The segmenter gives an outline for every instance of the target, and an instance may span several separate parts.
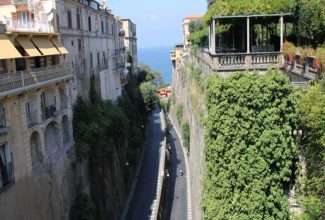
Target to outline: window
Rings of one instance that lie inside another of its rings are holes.
[[[0,60],[0,74],[6,73],[7,71],[6,60]]]
[[[90,69],[93,69],[93,57],[91,52],[90,55]]]
[[[101,21],[101,28],[103,35],[104,33],[104,23],[105,22]]]
[[[88,25],[89,31],[92,31],[91,24],[91,18],[92,17],[88,16]]]
[[[12,156],[8,146],[6,145],[8,144],[4,144],[0,146],[0,192],[4,190],[8,187],[12,185],[14,182],[13,167]]]
[[[72,28],[72,23],[71,12],[72,11],[68,10],[68,15],[67,13],[68,19],[68,28]]]
[[[80,16],[79,9],[77,9],[76,19],[77,21],[77,29],[80,30]]]
[[[106,61],[105,52],[103,52],[103,65],[106,65]]]
[[[59,21],[59,15],[57,13],[56,16],[57,26],[58,28],[60,24]]]
[[[78,51],[81,52],[82,48],[82,46],[81,39],[78,39]]]
[[[5,110],[0,104],[0,128],[2,128],[6,127],[6,121],[5,114]]]
[[[28,25],[29,18],[28,17],[28,12],[17,12],[18,21],[20,26],[23,27],[27,27]]]
[[[100,54],[101,53],[97,52],[97,66],[99,69],[100,65]]]

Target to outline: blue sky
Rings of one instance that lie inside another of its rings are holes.
[[[149,47],[153,47],[172,46],[176,43],[182,42],[182,21],[185,16],[196,14],[203,14],[206,12],[207,6],[206,0],[107,0],[107,5],[113,11],[114,15],[124,18],[130,18],[137,26],[138,48]]]

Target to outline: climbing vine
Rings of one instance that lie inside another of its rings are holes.
[[[205,129],[205,159],[204,194],[203,205],[204,219],[289,219],[289,211],[287,194],[294,181],[298,151],[290,134],[295,123],[296,113],[296,97],[288,79],[277,71],[269,71],[266,75],[243,73],[237,73],[227,78],[221,78],[215,75],[209,77],[206,88],[206,103],[208,114]]]

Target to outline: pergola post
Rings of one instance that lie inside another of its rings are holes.
[[[250,19],[251,18],[247,17],[247,22],[246,20],[247,26],[247,53],[250,53]]]
[[[216,42],[215,38],[216,40],[215,35],[216,31],[215,29],[216,23],[215,19],[212,19],[212,25],[211,23],[212,27],[210,29],[212,28],[210,47],[210,52],[211,54],[215,54],[216,50]]]
[[[283,38],[284,40],[283,34],[284,30],[283,21],[283,16],[281,16],[280,19],[280,51],[282,51],[283,43]]]

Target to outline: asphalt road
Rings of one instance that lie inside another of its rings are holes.
[[[128,220],[145,220],[150,219],[151,210],[151,206],[154,200],[157,186],[157,180],[159,168],[159,156],[160,150],[164,136],[164,134],[161,128],[161,119],[159,114],[160,112],[159,108],[156,108],[153,112],[148,119],[147,136],[144,148],[144,152],[142,165],[139,172],[138,181],[136,185],[134,194],[131,200],[128,212],[126,218]]]
[[[186,169],[184,155],[182,151],[182,147],[180,143],[179,138],[174,128],[172,126],[170,132],[168,136],[169,144],[171,148],[169,156],[169,160],[167,165],[169,173],[169,180],[166,185],[167,185],[166,202],[165,206],[166,208],[166,220],[187,220],[187,211],[186,176]],[[183,175],[180,175],[180,169],[182,169],[184,173]]]

